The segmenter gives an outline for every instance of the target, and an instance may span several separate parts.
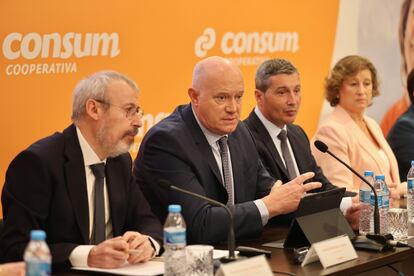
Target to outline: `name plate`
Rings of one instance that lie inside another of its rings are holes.
[[[214,276],[250,276],[254,275],[273,276],[272,270],[271,270],[269,265],[264,255],[259,256],[251,257],[250,258],[225,264],[222,264],[219,269]]]
[[[330,267],[338,264],[358,258],[358,256],[348,236],[344,235],[311,244],[312,245],[310,249],[304,259],[301,265],[304,266],[308,264],[319,260],[324,268]]]

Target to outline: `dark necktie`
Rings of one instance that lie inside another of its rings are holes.
[[[233,191],[232,178],[230,172],[230,167],[228,149],[227,138],[228,137],[224,136],[218,140],[218,142],[220,149],[220,155],[222,162],[222,167],[224,183],[224,187],[226,188],[228,195],[228,200],[227,205],[234,205],[233,195]]]
[[[297,175],[296,174],[295,167],[293,161],[292,156],[287,143],[287,132],[283,129],[282,129],[278,136],[281,142],[281,147],[283,158],[285,162],[288,173],[288,176],[290,180],[294,179]]]
[[[95,177],[95,186],[94,209],[94,219],[91,238],[91,244],[99,244],[105,240],[105,216],[104,193],[104,189],[105,167],[105,163],[99,163],[97,164],[89,165]]]

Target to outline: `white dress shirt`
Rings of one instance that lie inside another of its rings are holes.
[[[195,118],[202,131],[206,138],[211,148],[219,169],[222,168],[222,164],[218,142],[220,138],[228,135],[218,135],[211,132],[202,125],[195,113],[194,110],[192,110]],[[262,224],[263,226],[267,224],[269,217],[269,213],[267,208],[264,203],[261,199],[254,200],[254,202],[258,209],[261,216]],[[231,156],[229,148],[228,149],[229,163],[232,182],[233,190],[232,188],[233,194],[233,200],[234,198],[234,182],[232,168]],[[219,170],[224,184],[223,174],[222,170],[220,169]]]
[[[286,164],[285,161],[283,157],[281,146],[281,141],[278,137],[282,129],[277,126],[265,118],[261,111],[259,110],[257,106],[256,106],[254,110],[255,113],[263,124],[267,130],[278,152],[281,159],[285,166],[286,168]],[[294,154],[288,138],[287,141],[288,148],[292,157],[292,159],[295,171],[297,176],[301,175],[300,174]],[[283,128],[286,132],[287,133],[288,132],[286,124]]]
[[[89,213],[89,240],[91,237],[94,218],[94,195],[95,177],[90,167],[90,165],[98,163],[106,163],[106,159],[100,161],[100,159],[86,140],[77,126],[76,128],[77,134],[84,161],[86,179]],[[69,257],[72,266],[87,267],[87,261],[90,250],[96,245],[78,245],[71,253]],[[105,235],[106,239],[113,238],[113,232],[110,214],[110,209],[108,197],[108,193],[106,183],[106,177],[104,180],[104,193],[105,215]],[[155,247],[155,254],[158,254],[160,247],[157,241],[156,241],[150,237],[152,243]]]
[[[284,160],[281,148],[281,142],[278,136],[281,130],[282,129],[278,127],[274,124],[265,118],[264,116],[257,106],[256,106],[254,110],[255,113],[263,124],[271,137],[274,144],[286,168],[285,160]],[[350,197],[344,197],[346,198],[342,198],[340,208],[344,214],[346,211],[352,204],[352,198]],[[297,177],[301,174],[299,171],[297,164],[296,159],[289,141],[287,138],[287,142],[289,150],[291,154]],[[287,127],[286,125],[282,128],[287,132]]]

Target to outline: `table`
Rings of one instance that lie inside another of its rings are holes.
[[[351,275],[381,267],[390,264],[402,261],[408,258],[414,258],[414,249],[408,248],[398,248],[394,251],[380,253],[367,251],[357,250],[359,258],[324,270],[320,262],[316,262],[303,267],[297,264],[293,263],[293,254],[292,250],[281,249],[265,247],[261,246],[261,244],[282,239],[285,237],[288,230],[287,226],[274,226],[265,228],[260,239],[238,243],[241,244],[271,250],[272,254],[269,263],[273,271],[280,271],[293,273],[297,275]]]
[[[357,250],[358,258],[354,260],[325,269],[324,270],[319,261],[303,267],[293,262],[293,251],[291,250],[263,247],[262,244],[283,239],[287,236],[288,226],[274,225],[268,225],[263,231],[261,237],[253,240],[241,241],[237,242],[237,245],[243,245],[266,249],[272,251],[271,259],[268,259],[272,271],[290,272],[299,276],[304,275],[310,275],[314,276],[319,275],[351,275],[375,269],[406,260],[409,258],[414,259],[414,249],[410,248],[397,248],[394,252],[390,251],[381,253],[368,251]],[[69,276],[74,276],[90,274],[90,272],[85,273],[74,271],[68,271],[70,272],[54,273],[54,275]],[[406,204],[405,200],[394,201],[392,204],[394,208],[400,207],[405,208]],[[409,272],[414,275],[414,261],[410,268],[413,268]],[[223,249],[227,247],[223,244],[216,247]],[[282,275],[276,272],[275,275]],[[407,273],[405,275],[411,275]]]
[[[238,242],[237,244],[251,246],[271,250],[272,254],[270,259],[268,259],[272,271],[290,272],[299,276],[302,275],[351,275],[385,266],[385,265],[403,261],[408,258],[414,258],[414,249],[408,248],[398,248],[393,252],[388,252],[380,253],[367,251],[357,250],[359,258],[327,269],[323,269],[322,265],[318,262],[313,263],[303,267],[293,262],[293,254],[292,250],[281,249],[265,247],[261,246],[261,244],[282,239],[285,237],[288,230],[288,226],[271,226],[265,228],[260,238],[252,240]],[[85,273],[73,271],[54,274],[54,275],[71,276],[85,275]],[[225,248],[225,245],[219,245],[218,248]],[[275,275],[280,275],[282,274],[275,273]]]

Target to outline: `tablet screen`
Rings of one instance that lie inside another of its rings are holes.
[[[346,189],[344,188],[338,188],[326,191],[315,193],[309,193],[305,195],[302,199],[299,205],[297,210],[294,215],[294,217],[299,217],[319,212],[335,208],[339,208],[341,201]]]

